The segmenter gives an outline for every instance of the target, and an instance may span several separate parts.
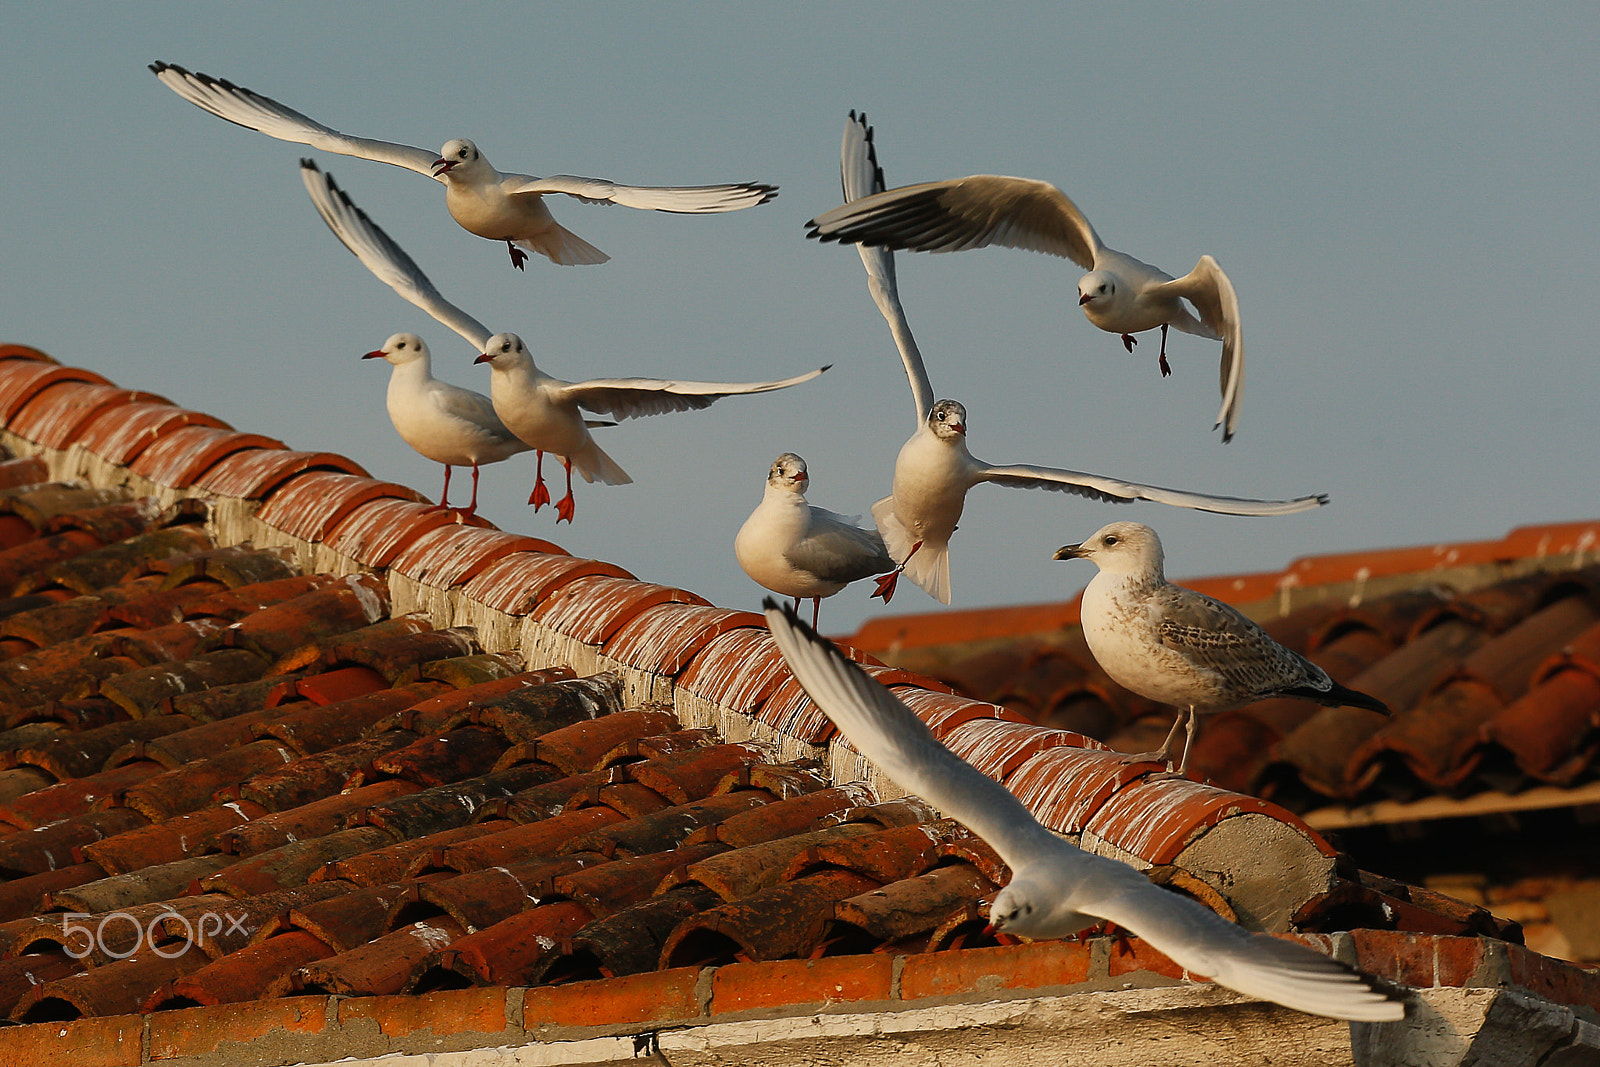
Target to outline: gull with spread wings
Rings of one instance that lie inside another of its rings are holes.
[[[1394,1021],[1405,1017],[1405,1005],[1365,976],[1307,946],[1245,930],[1189,898],[1160,887],[1129,865],[1084,851],[1042,826],[1012,793],[940,744],[913,711],[799,619],[794,610],[767,600],[764,610],[774,639],[796,679],[851,743],[895,782],[969,827],[998,853],[1011,870],[1011,879],[994,899],[989,916],[994,929],[1032,939],[1064,938],[1106,919],[1139,936],[1183,968],[1239,992],[1313,1014],[1362,1022]]]
[[[309,159],[301,162],[303,182],[324,221],[345,246],[375,275],[403,297],[467,340],[479,354],[475,362],[490,364],[493,412],[515,436],[538,453],[535,486],[528,502],[537,509],[551,501],[542,476],[542,456],[545,451],[561,457],[566,470],[566,495],[556,503],[557,521],[571,522],[575,511],[571,473],[575,466],[586,481],[625,485],[632,480],[594,441],[588,429],[607,424],[585,420],[579,408],[621,419],[703,408],[726,396],[768,392],[800,384],[822,374],[826,367],[782,380],[740,383],[621,378],[569,382],[544,374],[534,362],[522,339],[514,333],[491,334],[485,326],[443,297],[414,261]]]
[[[521,270],[530,250],[562,265],[598,264],[610,257],[558,224],[543,199],[548,194],[563,194],[587,203],[613,203],[635,208],[687,214],[722,213],[759,205],[777,196],[777,186],[757,183],[733,183],[686,187],[628,186],[601,179],[564,175],[541,177],[496,171],[472,141],[460,138],[446,142],[438,154],[406,145],[348,135],[324,125],[272,99],[222,79],[159,61],[148,68],[171,90],[211,114],[272,137],[329,152],[391,164],[434,178],[446,186],[446,205],[454,221],[474,235],[506,243],[514,266]]]
[[[1072,493],[1106,502],[1141,500],[1232,515],[1282,515],[1312,509],[1328,503],[1324,494],[1277,501],[1234,498],[1162,488],[1076,471],[1033,465],[991,465],[972,456],[966,447],[967,409],[952,399],[935,400],[931,383],[898,296],[892,251],[862,243],[857,247],[867,271],[870,291],[897,344],[910,385],[917,427],[897,456],[892,494],[872,505],[874,519],[898,568],[879,579],[877,595],[889,600],[901,571],[942,603],[950,603],[948,543],[962,514],[967,491],[980,483]],[[846,126],[842,149],[841,172],[847,205],[884,189],[883,173],[877,162],[872,130],[865,118],[852,112]]]

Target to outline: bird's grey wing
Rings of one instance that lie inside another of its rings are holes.
[[[491,335],[485,326],[443,297],[411,258],[338,187],[332,176],[323,174],[311,160],[301,160],[301,174],[306,188],[325,223],[340,241],[375,275],[403,297],[460,335],[481,352]]]
[[[940,744],[911,709],[805,624],[788,605],[780,608],[770,597],[763,603],[771,632],[794,677],[848,739],[862,753],[902,787],[918,795],[978,833],[1013,869],[1046,849],[1060,848],[1061,841],[1039,824],[1015,796]]]
[[[1081,911],[1108,919],[1138,935],[1186,970],[1245,994],[1310,1013],[1340,1019],[1374,1022],[1398,1020],[1405,1016],[1405,1004],[1378,988],[1371,979],[1305,945],[1249,931],[1226,920],[1193,900],[1159,887],[1131,868],[1103,857],[1087,857],[1098,862],[1073,891]]]
[[[859,244],[858,249],[868,275],[870,294],[890,328],[906,372],[915,409],[915,425],[920,426],[927,418],[935,402],[933,390],[924,362],[911,331],[898,295],[892,252],[882,247]],[[882,192],[885,186],[882,170],[876,157],[874,133],[865,116],[852,111],[845,127],[841,153],[841,174],[843,195],[847,203]]]
[[[789,562],[799,568],[827,581],[850,582],[888,571],[895,566],[878,531],[864,529],[825,509],[812,507],[810,531],[807,536],[784,553]]]
[[[825,367],[783,380],[738,383],[665,380],[642,378],[596,379],[575,383],[562,383],[558,388],[561,396],[589,410],[625,419],[681,411],[703,409],[725,396],[762,393],[791,387],[813,379],[830,368]]]
[[[1126,502],[1141,500],[1224,514],[1257,516],[1289,514],[1312,509],[1326,504],[1328,500],[1326,493],[1287,500],[1263,500],[1210,495],[1140,484],[1088,473],[1031,465],[989,466],[980,464],[980,479],[1004,486],[1068,492],[1108,502]]]
[[[326,126],[272,99],[227,81],[158,61],[148,68],[168,87],[197,106],[223,119],[278,139],[309,145],[320,150],[396,165],[431,177],[437,154],[419,148],[378,140],[349,136]]]
[[[502,187],[508,194],[565,194],[591,203],[613,203],[632,208],[680,213],[723,213],[756,206],[772,199],[777,195],[777,186],[758,183],[732,183],[683,187],[633,186],[615,183],[607,180],[569,175],[555,175],[544,177],[516,174],[502,175]]]
[[[478,392],[435,380],[432,395],[440,410],[477,426],[485,437],[499,444],[508,445],[517,439],[496,415],[490,398]]]
[[[1326,674],[1307,659],[1275,642],[1262,628],[1229,605],[1192,590],[1169,584],[1147,601],[1147,610],[1163,644],[1184,656],[1189,662],[1224,679],[1230,689],[1245,697],[1249,694],[1265,694],[1288,688],[1308,686],[1325,690],[1330,686]]]
[[[1231,282],[1212,256],[1205,255],[1187,276],[1153,287],[1152,292],[1183,297],[1195,307],[1204,326],[1224,342],[1219,372],[1222,400],[1217,423],[1224,431],[1223,441],[1231,440],[1236,426],[1244,371],[1244,356],[1241,321],[1237,297]]]
[[[1057,188],[1043,181],[994,175],[977,176],[905,186],[842,205],[811,220],[807,236],[821,240],[874,244],[894,249],[940,252],[960,251],[994,244],[1062,256],[1089,270],[1103,246],[1091,225],[1074,203]]]

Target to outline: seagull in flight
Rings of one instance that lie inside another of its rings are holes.
[[[832,596],[854,581],[893,570],[894,565],[878,532],[858,527],[856,517],[846,517],[808,503],[804,494],[809,482],[808,468],[802,457],[788,452],[779,455],[769,470],[763,498],[735,536],[735,555],[742,569],[757,583],[780,595],[793,598],[797,609],[802,598],[813,600],[813,628],[817,625],[821,598]]]
[[[892,494],[873,504],[872,515],[898,567],[878,580],[877,596],[890,600],[902,571],[942,604],[950,602],[948,543],[961,517],[968,489],[985,482],[1011,487],[1067,492],[1106,502],[1141,500],[1232,515],[1280,515],[1313,509],[1328,503],[1326,494],[1277,501],[1244,499],[1173,490],[1065,469],[1031,465],[993,465],[973,457],[966,446],[967,412],[956,400],[937,400],[898,296],[892,252],[879,246],[857,245],[867,272],[869,289],[896,342],[909,381],[916,420],[915,431],[897,456]],[[871,130],[864,116],[851,112],[843,140],[841,169],[846,206],[860,198],[870,199],[885,186]]]
[[[1235,434],[1244,369],[1242,330],[1237,298],[1231,282],[1213,257],[1204,254],[1190,273],[1180,279],[1103,244],[1089,221],[1071,199],[1048,182],[1014,177],[980,175],[880,191],[817,216],[809,222],[807,236],[823,241],[869,244],[890,249],[939,252],[960,251],[994,244],[1066,257],[1088,272],[1078,281],[1078,303],[1092,325],[1119,336],[1130,354],[1138,333],[1157,328],[1162,332],[1159,365],[1163,377],[1172,373],[1165,353],[1168,327],[1223,343],[1220,367],[1221,406],[1216,424],[1227,443]]]
[[[1405,1017],[1405,1003],[1377,987],[1375,981],[1305,945],[1245,930],[1191,899],[1158,886],[1129,865],[1082,850],[1040,824],[1016,796],[944,747],[909,707],[801,621],[794,610],[768,599],[764,608],[771,632],[794,677],[855,748],[898,784],[969,827],[997,852],[1011,870],[1011,879],[993,900],[989,916],[994,929],[1035,940],[1075,935],[1099,920],[1108,920],[1136,934],[1186,970],[1244,994],[1321,1016],[1365,1022],[1395,1021]]]
[[[497,171],[472,141],[460,137],[446,142],[437,154],[420,148],[343,134],[265,96],[225,80],[159,61],[148,67],[168,88],[197,106],[221,118],[281,140],[304,144],[324,151],[396,165],[434,178],[446,186],[446,205],[453,219],[471,234],[506,243],[513,265],[521,270],[531,251],[562,265],[599,264],[610,257],[558,224],[544,201],[545,194],[564,194],[588,203],[615,203],[634,208],[692,214],[722,213],[759,205],[777,196],[777,186],[757,183],[733,183],[686,187],[627,186],[601,179],[564,175],[541,177]]]
[[[579,408],[622,419],[704,408],[725,396],[768,392],[797,385],[823,374],[827,367],[777,381],[739,383],[623,378],[569,382],[546,375],[535,364],[520,336],[510,333],[491,334],[483,324],[444,298],[410,257],[348,197],[330,175],[324,175],[311,160],[301,160],[301,175],[306,188],[327,226],[368,269],[403,297],[464,338],[478,353],[475,363],[488,363],[492,372],[490,397],[495,414],[515,436],[536,452],[536,482],[528,503],[538,510],[551,500],[541,472],[544,451],[561,457],[566,470],[566,495],[556,503],[557,521],[572,522],[575,511],[571,472],[575,466],[586,481],[625,485],[633,480],[594,442],[589,429],[610,424],[585,420]]]
[[[402,439],[422,456],[444,465],[445,475],[439,508],[469,517],[476,514],[480,464],[495,463],[527,450],[531,447],[517,438],[495,414],[490,397],[434,378],[431,371],[431,354],[422,339],[413,333],[396,333],[379,349],[365,354],[362,359],[384,359],[392,366],[386,401],[390,419]],[[472,496],[468,507],[451,509],[447,502],[452,466],[472,467]]]
[[[1054,559],[1087,559],[1100,569],[1082,593],[1081,620],[1085,638],[1098,663],[1115,682],[1134,693],[1178,708],[1178,715],[1161,749],[1128,757],[1128,762],[1154,760],[1171,766],[1172,751],[1180,729],[1188,725],[1177,773],[1184,777],[1200,718],[1276,696],[1299,697],[1324,705],[1358,707],[1388,715],[1391,711],[1379,700],[1334,682],[1318,665],[1276,642],[1259,626],[1230,605],[1165,580],[1162,543],[1153,528],[1129,521],[1106,525],[1082,543],[1061,547]]]

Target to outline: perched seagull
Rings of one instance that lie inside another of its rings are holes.
[[[1304,945],[1244,930],[1193,900],[1160,887],[1126,864],[1084,851],[1042,826],[1013,794],[941,745],[910,708],[800,621],[794,610],[768,599],[765,612],[772,634],[794,676],[851,743],[894,781],[966,825],[997,851],[1011,870],[1011,879],[994,900],[989,914],[993,928],[1032,939],[1067,937],[1104,918],[1137,934],[1184,969],[1242,993],[1320,1016],[1368,1022],[1400,1020],[1406,1005],[1380,990],[1370,979]]]
[[[1163,376],[1171,374],[1165,351],[1168,327],[1223,343],[1220,371],[1222,402],[1217,421],[1226,443],[1235,433],[1244,368],[1242,330],[1237,299],[1230,280],[1210,255],[1202,256],[1194,270],[1179,280],[1154,267],[1104,245],[1085,216],[1065,194],[1047,182],[1011,177],[983,175],[925,183],[880,192],[821,214],[808,223],[808,236],[824,241],[856,242],[903,250],[943,252],[964,250],[996,244],[1066,257],[1089,272],[1078,281],[1078,302],[1091,324],[1119,336],[1130,354],[1136,342],[1135,333],[1161,328],[1160,370]]]
[[[431,354],[420,336],[399,332],[390,337],[381,349],[364,354],[363,359],[384,358],[392,367],[387,394],[387,409],[394,427],[407,444],[424,457],[445,465],[445,479],[439,507],[471,517],[476,511],[480,464],[495,463],[531,448],[513,435],[496,415],[488,396],[435,379],[431,372]],[[452,465],[472,467],[472,498],[466,509],[451,509],[447,502]]]
[[[856,526],[856,520],[807,503],[804,493],[810,479],[805,461],[798,455],[786,452],[777,457],[770,469],[763,498],[735,536],[735,555],[744,571],[760,585],[783,596],[793,598],[797,609],[802,598],[813,599],[813,626],[817,625],[821,598],[832,596],[854,581],[895,569],[879,533]]]
[[[556,223],[543,199],[546,194],[564,194],[589,203],[614,203],[635,208],[681,213],[709,214],[738,210],[764,203],[777,195],[776,185],[736,183],[689,187],[626,186],[600,179],[563,175],[541,177],[496,171],[470,139],[452,139],[437,154],[409,146],[343,134],[271,99],[224,80],[158,61],[148,68],[177,94],[216,116],[278,139],[308,145],[320,150],[392,164],[429,176],[446,185],[446,205],[453,219],[465,230],[490,240],[506,242],[514,266],[521,270],[530,250],[562,265],[601,264],[610,257]]]
[[[572,522],[575,509],[571,475],[575,466],[586,481],[625,485],[632,480],[593,440],[588,429],[609,424],[584,420],[580,408],[624,419],[706,407],[724,396],[767,392],[796,385],[821,375],[827,367],[783,380],[748,383],[679,381],[638,378],[599,379],[574,383],[547,376],[535,365],[520,337],[510,333],[491,334],[480,322],[443,298],[415,262],[309,159],[301,162],[302,179],[325,223],[368,269],[402,296],[466,339],[479,354],[475,362],[491,365],[491,397],[494,413],[514,435],[537,453],[536,483],[528,501],[537,510],[551,499],[541,474],[544,451],[561,456],[566,470],[566,494],[556,505],[558,521]]]
[[[1200,717],[1237,708],[1272,696],[1298,697],[1329,706],[1353,706],[1390,714],[1383,702],[1334,682],[1325,671],[1299,654],[1278,644],[1260,627],[1232,607],[1203,594],[1168,582],[1164,577],[1162,545],[1155,531],[1141,523],[1117,522],[1104,527],[1082,543],[1062,547],[1054,559],[1088,559],[1100,569],[1082,593],[1081,616],[1085,638],[1096,660],[1114,681],[1140,696],[1178,707],[1178,716],[1160,750],[1128,757],[1129,761],[1152,759],[1171,765],[1172,750],[1180,728],[1188,726],[1177,773],[1187,776],[1188,760]]]
[[[863,244],[857,247],[867,271],[870,291],[895,340],[910,383],[917,427],[897,456],[892,494],[873,505],[872,515],[898,568],[880,579],[875,596],[891,599],[901,570],[941,603],[950,603],[948,544],[961,516],[968,490],[984,481],[1012,487],[1068,492],[1107,502],[1126,502],[1138,499],[1233,515],[1278,515],[1308,510],[1328,503],[1325,493],[1286,501],[1251,500],[1166,489],[1076,471],[1031,465],[994,466],[973,457],[966,446],[967,412],[956,400],[935,400],[930,380],[898,297],[891,251]],[[847,202],[870,196],[885,185],[877,162],[871,127],[853,112],[845,130],[842,153],[843,192]]]

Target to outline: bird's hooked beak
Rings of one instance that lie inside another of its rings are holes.
[[[1084,554],[1082,551],[1083,545],[1081,543],[1064,546],[1057,551],[1052,558],[1057,561],[1078,558],[1084,558]]]
[[[482,353],[474,360],[474,364],[487,363],[492,362],[494,356],[489,353]]]
[[[809,476],[807,472],[801,471],[792,476],[792,480],[795,484],[803,486],[809,483]]]
[[[1086,304],[1093,299],[1093,294],[1089,293],[1082,293],[1078,302],[1079,306]]]
[[[458,165],[458,161],[450,160],[443,158],[438,158],[433,165],[432,175],[437,178],[451,170]]]
[[[959,435],[965,436],[967,430],[964,422],[956,422],[948,424]]]
[[[361,356],[362,360],[376,358],[385,358],[386,353],[381,350],[374,350],[376,351],[371,351]]]

